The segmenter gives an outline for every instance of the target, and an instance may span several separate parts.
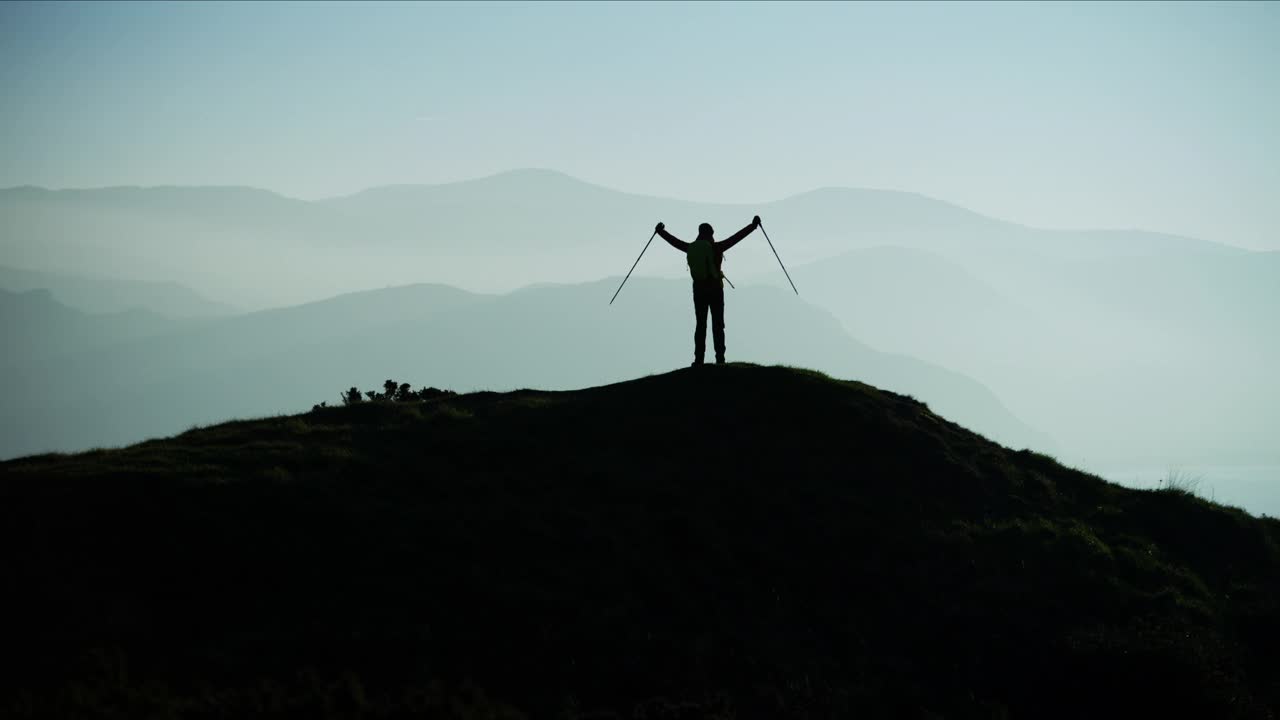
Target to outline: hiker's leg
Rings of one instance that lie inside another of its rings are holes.
[[[705,355],[706,321],[709,305],[706,290],[695,283],[693,289],[695,312],[695,329],[694,338],[695,362],[702,363]]]
[[[724,362],[725,354],[724,309],[724,298],[723,287],[715,288],[710,294],[709,307],[711,316],[714,345],[717,362]]]

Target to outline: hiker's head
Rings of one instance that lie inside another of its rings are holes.
[[[709,238],[713,236],[713,229],[711,225],[707,223],[703,223],[699,225],[698,232],[698,237],[705,237]]]

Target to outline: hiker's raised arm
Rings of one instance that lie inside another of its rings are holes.
[[[668,244],[682,252],[687,252],[689,244],[679,239],[665,230],[665,225],[659,222],[655,228],[656,233],[662,237]]]
[[[731,248],[746,237],[760,225],[760,220],[759,216],[755,216],[750,224],[723,241],[715,243],[716,248],[721,252],[724,252]]]

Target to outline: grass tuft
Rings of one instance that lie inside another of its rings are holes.
[[[1204,479],[1201,475],[1190,474],[1180,470],[1170,470],[1164,477],[1158,480],[1156,491],[1176,495],[1180,495],[1200,498],[1200,489]]]

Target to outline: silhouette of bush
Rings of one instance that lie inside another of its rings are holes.
[[[417,393],[418,399],[423,401],[436,399],[453,396],[458,393],[450,390],[444,390],[433,387],[425,387]]]
[[[408,383],[402,383],[395,392],[395,401],[400,402],[408,402],[417,399],[417,395]]]
[[[458,395],[455,391],[425,386],[416,392],[409,383],[398,383],[391,379],[384,381],[382,392],[371,390],[362,392],[354,386],[339,394],[344,405],[351,405],[366,402],[392,402],[403,403],[432,400]],[[313,410],[328,406],[325,403],[313,406]]]

